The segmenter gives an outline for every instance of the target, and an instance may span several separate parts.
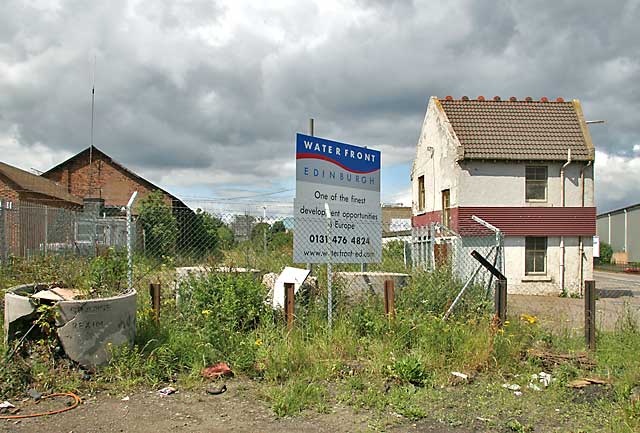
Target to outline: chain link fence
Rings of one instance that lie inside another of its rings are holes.
[[[3,206],[0,215],[0,278],[6,289],[11,284],[87,278],[93,282],[96,273],[108,273],[111,279],[97,278],[104,284],[128,288],[127,276],[133,287],[145,291],[152,282],[177,291],[179,284],[190,275],[214,272],[248,273],[270,286],[286,265],[310,269],[316,292],[326,293],[329,280],[335,294],[333,302],[336,306],[346,299],[383,293],[384,281],[393,280],[397,290],[408,284],[416,273],[446,270],[459,286],[483,287],[489,293],[492,277],[470,254],[475,250],[499,268],[503,267],[501,238],[498,234],[490,236],[463,237],[438,223],[412,229],[410,220],[374,221],[350,225],[348,219],[307,218],[296,222],[290,214],[270,215],[253,211],[238,212],[210,211],[173,206],[162,201],[146,198],[133,205],[130,230],[127,234],[127,212],[123,209],[97,210],[90,207],[80,210],[24,203],[14,209]],[[294,258],[294,245],[299,248],[302,252]],[[127,262],[127,251],[131,252],[131,261]]]

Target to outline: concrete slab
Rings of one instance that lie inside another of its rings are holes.
[[[377,272],[335,272],[334,277],[335,281],[343,285],[345,292],[348,297],[356,299],[369,294],[380,295],[384,295],[384,284],[386,280],[390,280],[394,282],[394,288],[397,290],[407,285],[411,276],[403,273]]]

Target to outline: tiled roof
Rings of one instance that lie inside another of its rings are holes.
[[[18,192],[28,192],[40,194],[51,198],[79,205],[83,203],[82,199],[67,192],[66,188],[50,180],[33,174],[13,166],[0,162],[0,173],[10,180],[13,184],[17,185]]]
[[[556,101],[510,100],[464,100],[458,100],[448,97],[439,101],[462,147],[462,159],[529,160],[555,160],[562,161],[567,159],[567,149],[571,149],[572,160],[592,160],[594,155],[593,146],[578,101],[566,102],[560,99]]]

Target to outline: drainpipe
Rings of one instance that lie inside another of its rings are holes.
[[[565,207],[565,170],[567,166],[571,163],[571,151],[568,147],[567,154],[567,162],[562,166],[560,171],[561,189],[561,203],[562,207]],[[560,278],[561,282],[561,289],[562,293],[565,293],[565,249],[564,236],[561,236],[560,240],[561,258],[561,263],[560,268],[561,274]]]
[[[580,295],[583,296],[584,272],[584,247],[583,240],[582,236],[579,236],[579,240],[580,276]],[[583,166],[581,170],[581,206],[584,207],[585,205],[585,180],[584,173],[587,168],[592,165],[592,161],[588,161],[588,163]]]

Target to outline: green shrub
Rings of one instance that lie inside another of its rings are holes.
[[[177,218],[173,215],[171,206],[164,201],[164,195],[160,190],[156,190],[148,195],[140,201],[139,208],[139,221],[144,232],[144,250],[148,256],[153,257],[172,256],[175,252],[179,232]]]

